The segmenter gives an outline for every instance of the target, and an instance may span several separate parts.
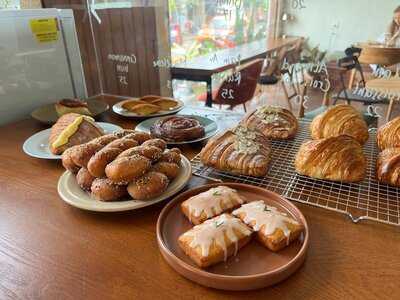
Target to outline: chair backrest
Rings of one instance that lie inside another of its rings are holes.
[[[264,59],[258,59],[248,64],[243,66],[225,79],[220,86],[215,97],[214,102],[220,104],[228,104],[234,106],[244,103],[252,99],[254,95],[260,75],[263,64]]]

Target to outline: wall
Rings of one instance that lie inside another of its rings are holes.
[[[392,18],[392,12],[400,3],[398,0],[303,0],[305,8],[301,9],[292,7],[300,0],[282,0],[286,3],[283,11],[295,16],[293,21],[284,22],[282,34],[310,37],[309,41],[311,45],[315,45],[320,44],[321,48],[330,52],[342,51],[352,43],[371,40],[375,40],[384,33]]]

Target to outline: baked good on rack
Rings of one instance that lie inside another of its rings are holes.
[[[256,201],[245,204],[232,212],[233,215],[238,217],[246,224],[251,227],[253,231],[257,232],[257,238],[263,245],[272,251],[278,251],[284,248],[294,241],[297,240],[304,229],[304,226],[286,214],[281,212],[275,207],[266,205],[264,201]]]
[[[128,192],[133,199],[138,200],[147,200],[152,199],[159,196],[164,193],[167,188],[169,183],[169,178],[164,174],[159,172],[151,171],[130,183],[127,188]]]
[[[312,139],[319,139],[343,135],[347,135],[351,136],[363,145],[368,139],[368,126],[359,112],[351,105],[341,104],[330,107],[323,113],[314,118],[310,127]]]
[[[125,184],[137,179],[143,175],[150,170],[151,166],[151,161],[147,158],[143,156],[137,155],[131,156],[118,158],[113,161],[106,166],[105,171],[107,178],[108,178],[115,183],[120,184]]]
[[[52,126],[49,139],[49,145],[50,151],[54,154],[58,155],[63,153],[67,149],[73,146],[85,143],[91,140],[104,134],[103,130],[97,125],[91,117],[86,116],[73,113],[69,113],[64,115],[58,119],[56,123]]]
[[[169,98],[165,97],[161,97],[161,98],[151,101],[151,104],[153,104],[158,106],[162,109],[160,110],[170,110],[178,106],[178,102],[176,100]]]
[[[228,214],[223,214],[212,219],[207,220],[203,223],[194,227],[181,235],[178,239],[179,246],[200,268],[205,268],[223,261],[226,261],[228,257],[234,255],[251,240],[251,236],[252,232],[248,226],[244,224],[241,220]]]
[[[104,178],[96,178],[93,182],[91,188],[91,193],[96,200],[103,201],[115,201],[127,196],[127,190],[126,185],[120,185],[113,183],[110,179]]]
[[[220,170],[235,174],[261,177],[267,174],[271,150],[268,139],[263,135],[255,131],[250,130],[243,126],[240,125],[235,128],[222,133],[209,140],[205,147],[201,150],[200,157],[203,164],[214,168]]]
[[[83,115],[91,116],[92,115],[88,107],[87,102],[82,101],[78,99],[63,99],[56,103],[55,105],[55,109],[59,117],[64,115],[68,113],[75,113]]]
[[[400,147],[400,117],[397,117],[392,120],[388,122],[384,125],[379,128],[377,132],[377,142],[378,146],[381,151],[387,148]]]
[[[382,151],[378,156],[376,172],[377,178],[380,182],[394,186],[400,187],[400,146],[395,148],[388,148]]]
[[[308,141],[301,145],[295,159],[295,165],[296,171],[300,174],[319,179],[324,179],[334,181],[348,182],[348,183],[361,181],[365,178],[366,162],[361,145],[353,137],[344,135],[317,140]]]
[[[212,188],[207,191],[201,193],[190,198],[186,200],[181,204],[181,208],[184,215],[188,218],[190,222],[197,225],[209,219],[238,207],[245,202],[240,196],[237,191],[229,187],[225,186],[217,186],[219,187]]]
[[[153,136],[164,139],[166,141],[172,142],[176,142],[189,141],[204,137],[205,133],[204,127],[197,119],[189,117],[181,116],[167,116],[169,117],[162,118],[157,121],[150,127],[150,131]]]
[[[84,190],[90,191],[93,181],[97,178],[93,176],[92,176],[89,171],[85,168],[81,168],[78,172],[76,176],[76,179],[79,186]]]
[[[260,132],[269,138],[274,139],[284,140],[293,138],[296,134],[298,130],[298,122],[296,117],[292,113],[292,112],[284,108],[275,106],[264,106],[246,115],[244,119],[240,122],[245,126],[250,129],[256,130]]]

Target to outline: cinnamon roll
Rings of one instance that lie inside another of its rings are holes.
[[[197,119],[188,117],[178,116],[171,116],[169,117],[163,118],[157,121],[150,129],[151,134],[156,137],[161,138],[167,141],[172,142],[178,142],[194,140],[205,136],[205,131],[203,126]]]

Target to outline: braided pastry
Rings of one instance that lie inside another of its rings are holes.
[[[368,127],[361,114],[356,109],[349,105],[342,104],[333,106],[323,113],[314,118],[310,127],[312,139],[319,139],[343,135],[347,135],[351,136],[355,139],[362,145],[368,140]]]
[[[352,182],[362,181],[365,176],[366,164],[366,160],[363,153],[361,145],[352,137],[344,135],[305,142],[300,148],[295,159],[295,165],[296,171],[300,174],[319,179],[324,179],[333,181]]]
[[[377,162],[377,174],[376,172],[377,177],[380,182],[395,186],[400,188],[400,148],[399,147],[395,148],[388,148],[384,150],[379,154]]]
[[[377,143],[380,150],[383,150],[387,148],[400,147],[400,117],[398,117],[387,123],[386,124],[379,128],[377,132]]]
[[[241,122],[242,125],[250,129],[258,131],[264,135],[269,138],[274,139],[284,140],[293,138],[296,134],[298,129],[298,122],[295,116],[288,110],[281,107],[271,106],[264,106],[246,115]]]
[[[239,126],[234,129],[225,131],[225,132],[216,136],[210,140],[202,150],[200,154],[201,161],[204,165],[235,174],[248,175],[259,177],[267,175],[270,152],[269,140],[263,135],[255,131],[250,130],[243,126]]]

